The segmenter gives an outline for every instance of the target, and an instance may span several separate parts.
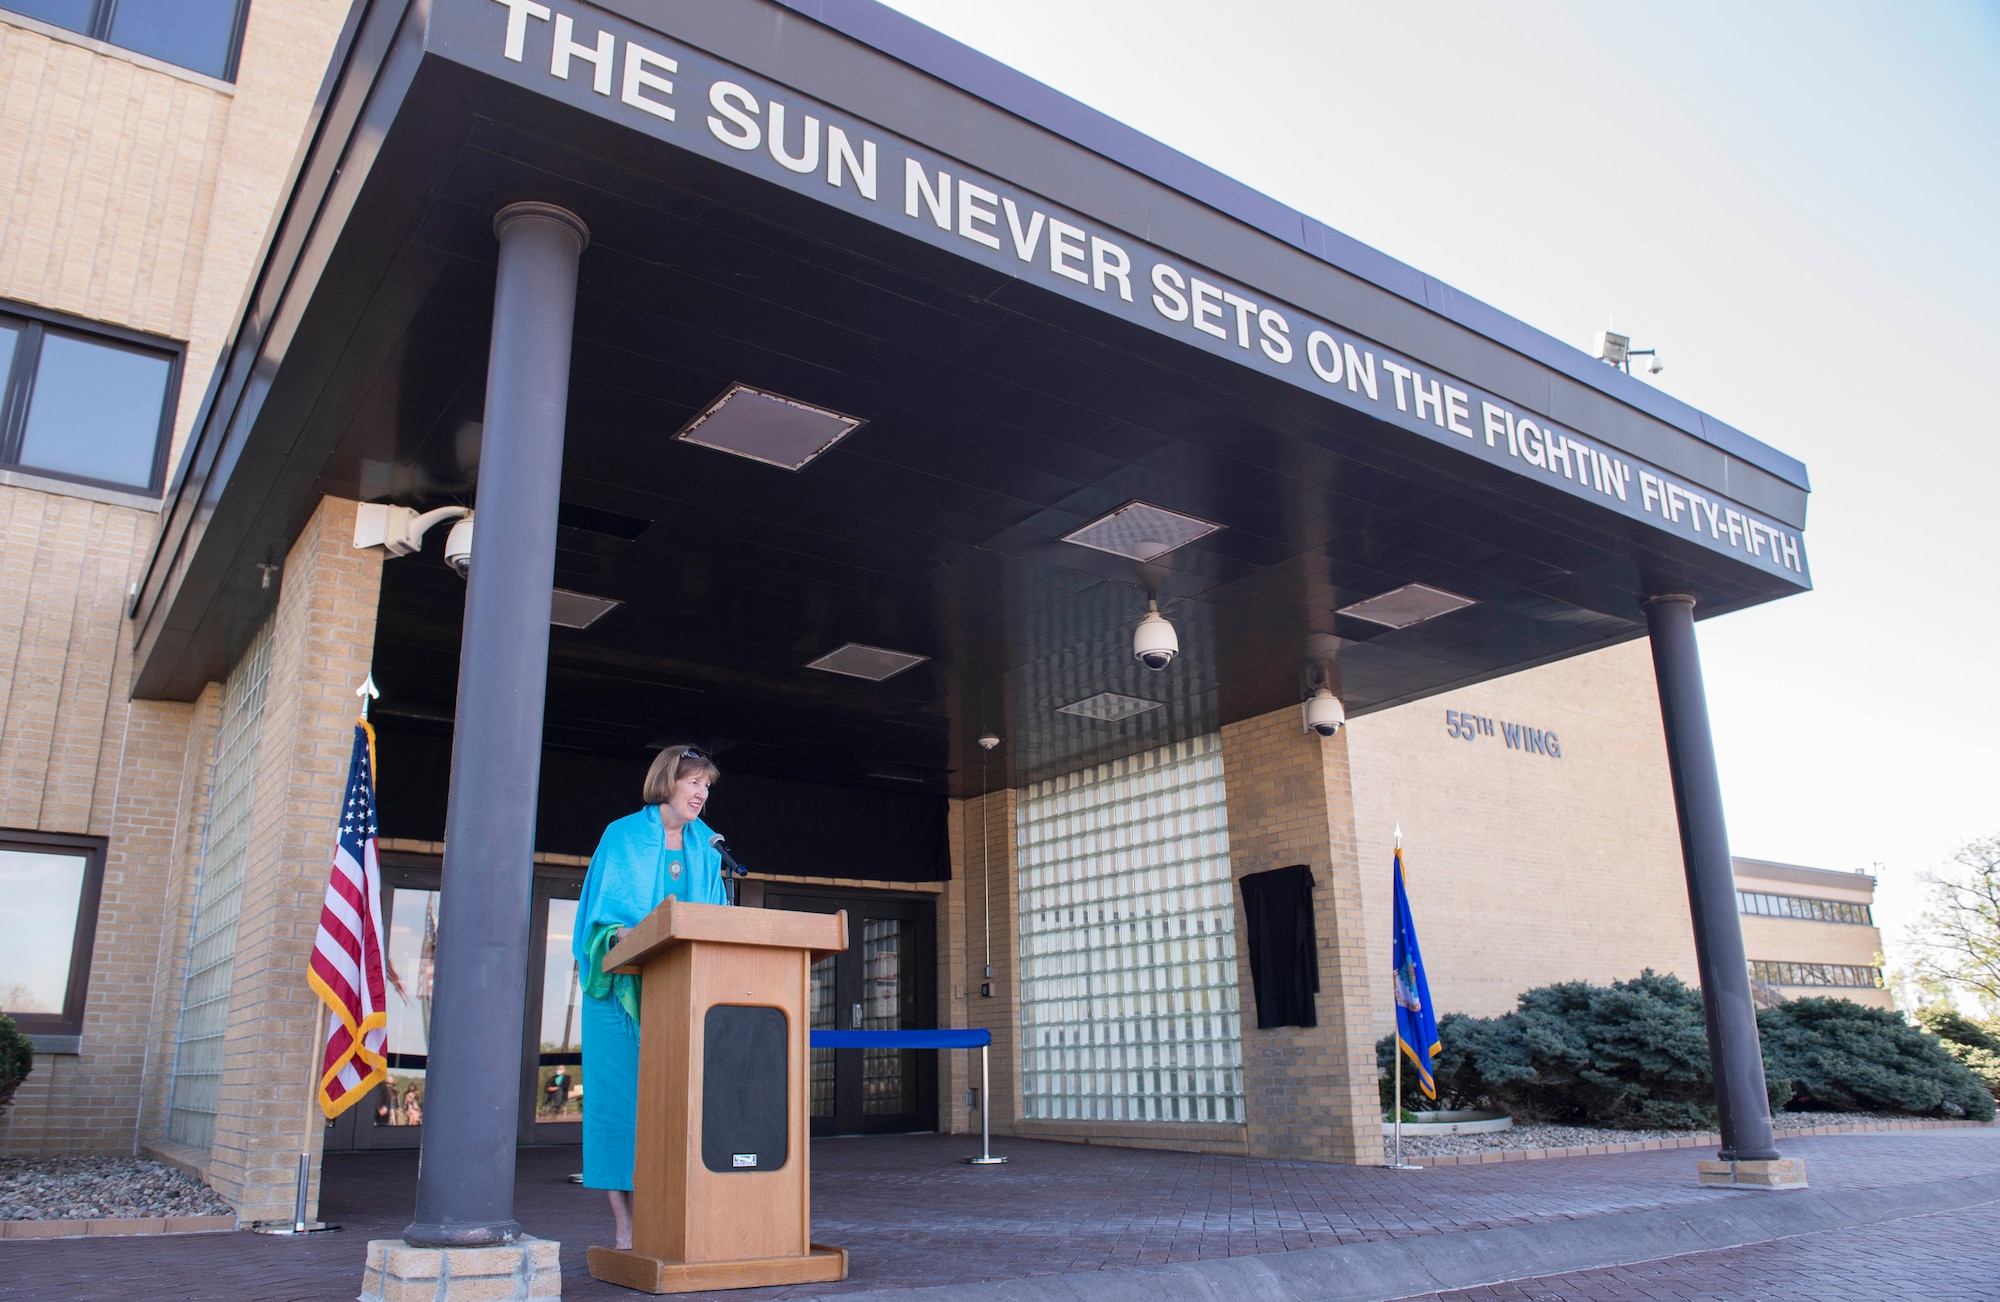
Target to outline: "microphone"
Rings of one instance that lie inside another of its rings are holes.
[[[719,832],[711,836],[710,845],[718,854],[725,873],[741,877],[747,873],[748,869],[734,857],[723,836]]]

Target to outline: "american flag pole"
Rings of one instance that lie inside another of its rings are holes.
[[[340,1228],[306,1220],[316,1110],[330,1122],[386,1079],[385,968],[380,921],[380,874],[376,851],[374,733],[367,720],[369,702],[380,694],[370,674],[356,692],[361,702],[347,784],[341,808],[328,885],[306,975],[316,999],[310,1058],[312,1070],[300,1143],[294,1209],[290,1223],[256,1223],[253,1228],[268,1234],[301,1235]],[[330,1010],[339,1018],[329,1029],[324,1016]]]

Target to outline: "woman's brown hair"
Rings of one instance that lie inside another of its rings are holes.
[[[660,805],[667,802],[679,777],[696,772],[705,773],[712,784],[720,777],[719,769],[707,753],[690,744],[676,743],[661,750],[652,763],[642,785],[642,802],[648,805]]]

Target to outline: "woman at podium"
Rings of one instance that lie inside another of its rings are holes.
[[[660,751],[641,786],[644,809],[612,822],[604,831],[584,881],[571,943],[584,995],[581,1024],[583,1061],[583,1185],[609,1192],[618,1249],[632,1247],[630,1191],[633,1186],[641,990],[638,976],[604,973],[602,961],[624,931],[640,922],[670,895],[692,903],[728,904],[719,855],[711,845],[715,833],[698,817],[720,772],[708,755],[692,745],[675,744]]]

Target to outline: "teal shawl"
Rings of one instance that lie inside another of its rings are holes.
[[[615,1000],[636,1025],[640,1014],[640,982],[636,975],[604,973],[602,963],[615,929],[634,927],[670,895],[694,903],[727,904],[719,856],[709,844],[714,833],[701,819],[692,820],[682,831],[683,850],[668,850],[657,806],[648,806],[607,826],[585,877],[572,938],[572,952],[578,964],[581,989],[587,997]],[[678,877],[670,869],[676,860],[682,865]]]

